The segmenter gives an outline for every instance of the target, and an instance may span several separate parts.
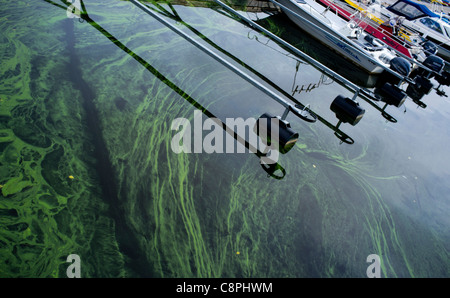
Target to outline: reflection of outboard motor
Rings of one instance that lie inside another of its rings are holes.
[[[349,144],[353,144],[354,140],[343,132],[339,130],[339,126],[343,123],[349,123],[354,126],[361,120],[365,112],[365,110],[360,107],[358,102],[357,102],[352,99],[345,97],[339,94],[333,101],[330,106],[330,108],[335,114],[339,121],[335,127],[335,136],[339,138],[343,142]]]
[[[375,88],[375,93],[379,95],[384,102],[389,105],[393,105],[394,106],[399,107],[403,104],[407,97],[407,94],[397,86],[391,84],[387,82],[386,83],[382,85],[383,86]]]
[[[260,136],[269,146],[274,142],[279,146],[278,151],[284,154],[288,152],[295,144],[298,139],[299,134],[292,130],[289,122],[285,121],[278,117],[273,116],[268,113],[264,113],[257,121],[255,125],[254,130],[258,136]],[[276,139],[272,140],[271,138],[273,135]]]
[[[409,84],[406,90],[407,95],[417,104],[423,108],[424,108],[427,106],[424,104],[420,101],[423,97],[426,94],[419,89],[415,84]]]
[[[343,97],[342,95],[338,95],[331,104],[330,108],[336,115],[340,122],[337,126],[342,122],[349,123],[354,126],[360,121],[366,111],[360,107],[359,103],[349,98]]]
[[[425,94],[429,94],[430,92],[433,88],[434,87],[430,80],[421,76],[417,76],[415,79],[414,84],[418,91],[423,93],[425,96]]]
[[[427,57],[432,55],[436,55],[438,51],[438,49],[436,45],[432,42],[430,41],[426,41],[426,42],[422,44],[422,47],[424,52]]]

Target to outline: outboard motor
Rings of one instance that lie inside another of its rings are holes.
[[[434,55],[430,55],[432,56],[429,56],[424,60],[422,64],[433,71],[437,73],[440,73],[443,69],[445,65],[445,63],[443,59]],[[433,74],[425,71],[426,72],[421,75],[427,76],[425,77],[431,78]]]
[[[259,136],[270,146],[274,141],[278,146],[278,150],[283,154],[287,153],[295,144],[299,137],[299,134],[291,129],[290,123],[278,117],[272,115],[268,113],[264,113],[256,122],[254,129],[255,133]],[[275,137],[275,140],[270,138]]]
[[[331,104],[330,108],[336,115],[340,122],[337,126],[342,122],[344,123],[348,123],[354,126],[360,121],[366,111],[360,107],[359,103],[349,98],[345,97],[341,95],[338,95]]]
[[[445,72],[441,73],[445,66],[445,63],[443,59],[434,55],[430,55],[422,62],[423,66],[428,68],[432,71],[428,71],[422,68],[416,70],[414,76],[415,78],[414,87],[408,88],[410,89],[409,93],[414,95],[409,97],[414,98],[420,98],[424,95],[429,93],[434,87],[430,80],[431,78],[435,77],[437,81],[441,84],[441,82],[445,83],[450,85],[450,81],[449,74]]]
[[[394,57],[390,62],[390,68],[400,74],[404,76],[408,76],[410,74],[411,70],[411,66],[410,62],[406,59],[401,57]]]
[[[422,44],[422,47],[424,52],[427,57],[432,55],[436,55],[438,51],[438,49],[436,45],[432,42],[430,41],[426,41],[426,42]]]

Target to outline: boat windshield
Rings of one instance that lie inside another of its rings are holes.
[[[419,4],[406,0],[401,0],[386,8],[390,11],[398,15],[403,16],[407,19],[409,20],[413,20],[421,17],[430,16],[438,16],[427,8],[426,6]]]
[[[450,26],[443,25],[445,26],[443,26],[445,33],[446,37],[449,38],[450,38]]]
[[[446,38],[450,38],[450,26],[449,26],[444,22],[438,22],[438,21],[431,18],[424,18],[420,19],[420,21],[422,24],[434,31],[445,36]]]
[[[430,18],[424,18],[420,19],[420,22],[427,27],[440,34],[444,34],[442,29],[439,23],[436,21]]]

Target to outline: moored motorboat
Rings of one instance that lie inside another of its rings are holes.
[[[438,49],[437,55],[449,61],[450,61],[450,25],[447,19],[441,15],[433,12],[425,5],[408,0],[399,0],[387,7],[385,7],[376,1],[371,2],[367,4],[362,3],[355,0],[344,0],[348,3],[353,3],[354,6],[369,12],[373,16],[387,23],[395,23],[395,27],[406,28],[406,30],[418,33],[422,38],[430,41],[437,45]]]
[[[380,25],[380,28],[391,32],[395,34],[405,41],[413,43],[417,43],[421,41],[420,35],[397,24],[396,19],[390,20],[385,20],[387,19],[381,15],[380,10],[383,6],[378,4],[377,0],[366,1],[362,0],[343,0],[348,7],[363,13],[376,24]],[[371,5],[371,3],[375,5]]]
[[[417,43],[409,42],[397,37],[392,31],[382,27],[382,24],[377,23],[372,20],[368,12],[361,10],[356,10],[344,5],[340,4],[336,1],[332,0],[315,0],[330,9],[346,20],[354,22],[366,32],[393,49],[408,59],[416,59],[420,62],[424,61],[428,55],[424,50],[424,48],[416,42]]]
[[[384,45],[371,42],[371,37],[360,28],[354,24],[345,20],[320,4],[312,0],[278,0],[276,3],[280,4],[282,11],[297,25],[314,37],[363,69],[372,74],[381,73],[385,70],[390,68],[391,62],[394,58],[398,58],[395,52]]]

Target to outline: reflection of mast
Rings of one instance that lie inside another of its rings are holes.
[[[260,159],[266,156],[268,154],[262,152],[256,148],[246,140],[237,134],[232,128],[228,127],[225,123],[196,101],[186,92],[171,81],[145,60],[136,54],[117,39],[110,33],[90,18],[84,5],[83,0],[81,0],[82,10],[80,17],[82,19],[95,28],[122,50],[125,52],[138,62],[162,82],[164,83],[193,106],[215,122],[236,140],[251,152],[255,154]],[[286,171],[279,163],[264,164],[262,161],[261,166],[271,177],[278,179],[284,178]],[[65,10],[68,8],[49,0],[43,0],[53,5]],[[280,170],[282,175],[277,174]]]

